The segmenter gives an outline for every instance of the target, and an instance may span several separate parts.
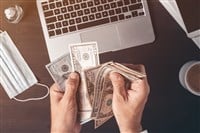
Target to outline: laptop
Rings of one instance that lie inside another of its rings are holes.
[[[147,0],[36,0],[38,11],[47,48],[50,60],[50,62],[61,56],[69,52],[68,45],[76,43],[96,41],[98,44],[99,52],[102,53],[106,52],[119,50],[141,45],[153,42],[155,38],[149,11],[147,3]]]

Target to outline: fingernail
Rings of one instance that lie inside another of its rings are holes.
[[[111,76],[112,78],[117,80],[121,80],[121,77],[118,72],[114,71],[113,70],[110,74],[110,78]]]
[[[141,79],[137,79],[133,81],[134,83],[138,84],[142,82],[142,80]]]
[[[79,75],[75,72],[73,72],[70,74],[70,78],[73,79],[77,79]]]
[[[115,76],[114,72],[115,73],[116,72],[112,71],[109,73],[109,77],[111,78]]]

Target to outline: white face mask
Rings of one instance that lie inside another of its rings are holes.
[[[11,100],[13,98],[19,101],[25,101],[42,99],[40,98],[33,99],[19,100],[15,98],[15,97],[35,84],[43,86],[47,88],[47,86],[39,83],[36,82],[38,82],[36,78],[26,62],[11,39],[7,32],[4,32],[0,33],[0,82]],[[43,97],[41,98],[45,98],[48,94]],[[49,89],[48,89],[48,93],[49,93]]]

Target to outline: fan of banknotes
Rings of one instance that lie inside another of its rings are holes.
[[[109,78],[109,72],[114,71],[120,73],[126,79],[125,84],[127,87],[130,86],[131,81],[143,78],[147,75],[138,72],[127,67],[121,64],[114,62],[107,62],[100,65],[99,60],[98,46],[96,42],[86,42],[88,43],[73,44],[69,45],[70,53],[66,54],[45,66],[55,82],[59,85],[61,91],[65,91],[65,86],[64,82],[67,78],[71,71],[75,71],[80,73],[81,79],[81,83],[78,90],[78,106],[79,110],[78,114],[81,124],[87,123],[91,120],[94,120],[95,128],[99,127],[113,116],[112,107],[112,101],[113,87],[111,82]]]

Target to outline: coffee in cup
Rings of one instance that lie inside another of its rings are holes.
[[[181,67],[179,74],[179,80],[182,86],[188,90],[190,92],[195,95],[200,96],[200,61],[190,61],[186,63]]]

